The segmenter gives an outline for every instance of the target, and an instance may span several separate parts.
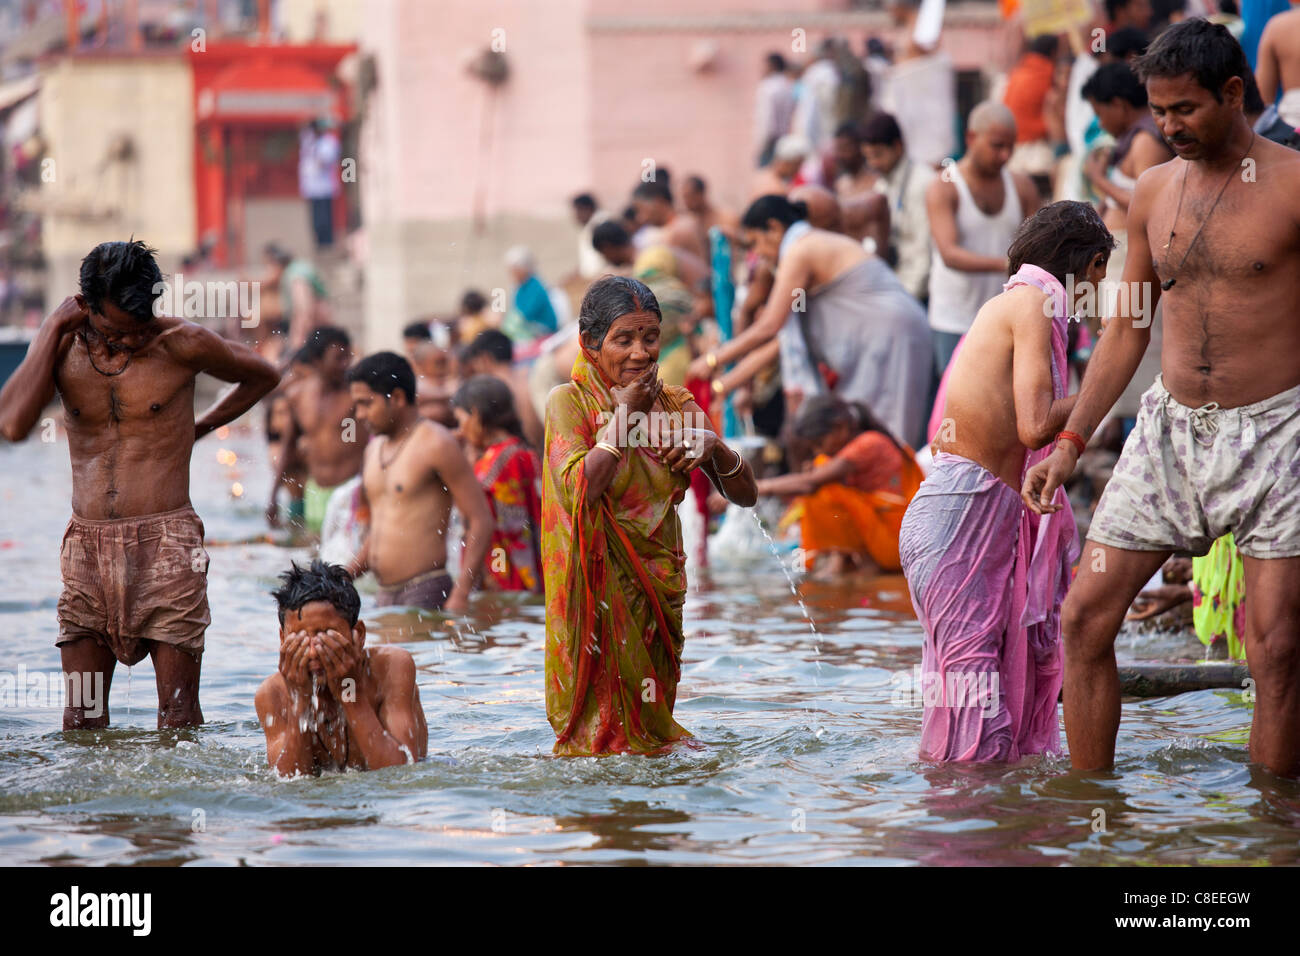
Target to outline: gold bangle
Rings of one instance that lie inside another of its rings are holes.
[[[614,455],[616,459],[621,459],[622,455],[621,450],[612,444],[607,442],[602,441],[596,443],[595,447],[606,451]]]
[[[735,466],[729,471],[724,473],[720,471],[716,471],[717,465],[714,466],[718,479],[727,479],[733,477],[739,473],[745,464],[745,460],[741,454],[728,446],[728,450],[731,450],[736,457],[737,461]]]
[[[725,392],[725,386],[722,379],[714,379],[711,384],[711,390],[714,395],[719,397]]]
[[[706,354],[705,359],[706,363],[711,371],[715,371],[719,363],[716,353],[711,351]]]

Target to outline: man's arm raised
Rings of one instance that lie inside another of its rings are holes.
[[[227,390],[218,400],[195,424],[195,440],[219,427],[237,419],[279,384],[280,374],[254,350],[241,344],[229,341],[201,326],[189,325],[177,339],[176,352],[178,358],[198,373],[205,372],[222,381],[234,383],[235,387]]]
[[[40,413],[53,398],[55,391],[55,370],[63,338],[82,324],[88,313],[82,295],[67,297],[42,324],[24,359],[0,391],[0,434],[10,442],[23,441],[39,419]]]
[[[1090,361],[1079,395],[1064,427],[1087,442],[1133,377],[1150,341],[1151,315],[1134,314],[1134,306],[1146,301],[1146,297],[1132,294],[1117,297],[1127,310],[1110,320]],[[1147,227],[1152,202],[1163,184],[1165,167],[1161,166],[1146,171],[1136,185],[1128,216],[1128,249],[1122,281],[1127,289],[1137,288],[1136,283],[1147,283],[1152,290],[1149,307],[1154,311],[1161,293],[1150,250]],[[1049,457],[1028,471],[1022,490],[1022,498],[1027,506],[1039,514],[1054,512],[1060,507],[1051,503],[1056,490],[1072,473],[1079,457],[1078,449],[1069,441],[1062,439]]]

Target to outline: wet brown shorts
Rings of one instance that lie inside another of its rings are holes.
[[[377,596],[377,603],[379,607],[394,606],[406,606],[434,610],[440,610],[453,589],[453,579],[444,569],[434,569],[391,587],[380,587]]]
[[[148,656],[150,641],[172,645],[196,656],[201,655],[210,618],[206,587],[208,557],[203,545],[204,525],[192,508],[188,506],[160,514],[109,520],[87,520],[74,515],[67,526],[61,548],[61,569],[64,586],[58,605],[59,635],[56,646],[90,637],[113,652],[118,661],[129,666]]]

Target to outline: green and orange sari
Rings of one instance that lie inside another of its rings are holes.
[[[575,361],[571,384],[557,388],[548,400],[542,502],[542,548],[547,612],[545,674],[547,715],[558,738],[553,751],[560,755],[663,752],[675,741],[692,736],[672,719],[683,645],[682,612],[686,591],[685,558],[676,508],[690,484],[688,476],[670,471],[654,447],[625,447],[611,483],[596,505],[587,504],[584,459],[596,444],[601,412],[614,413],[611,384],[584,350]],[[691,395],[683,388],[664,387],[660,402],[666,412],[678,412]]]

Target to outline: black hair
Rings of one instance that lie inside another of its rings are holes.
[[[799,201],[792,202],[784,196],[777,194],[770,194],[759,197],[746,209],[741,222],[743,228],[766,229],[769,221],[774,218],[787,228],[794,223],[807,218],[808,212],[806,203]]]
[[[1081,97],[1103,103],[1109,103],[1117,99],[1123,99],[1136,108],[1147,107],[1148,99],[1145,87],[1127,63],[1121,61],[1101,64],[1081,88]]]
[[[1089,265],[1099,253],[1108,258],[1116,242],[1092,204],[1068,200],[1053,203],[1040,209],[1019,227],[1008,249],[1009,274],[1013,275],[1026,263],[1034,265],[1050,273],[1063,284],[1067,284],[1067,277],[1073,275],[1082,279]]]
[[[632,199],[651,200],[662,200],[671,205],[673,201],[671,190],[666,176],[661,175],[654,180],[639,183],[632,193]]]
[[[1199,18],[1192,18],[1172,25],[1157,38],[1146,53],[1136,60],[1135,69],[1144,83],[1153,77],[1169,78],[1191,74],[1201,86],[1212,94],[1217,102],[1223,103],[1223,87],[1233,77],[1243,78],[1251,70],[1240,44],[1224,26]]]
[[[1125,27],[1115,31],[1105,38],[1106,51],[1123,61],[1131,54],[1141,54],[1145,53],[1150,43],[1149,35],[1141,29],[1136,27]]]
[[[874,115],[867,121],[862,130],[862,143],[876,145],[893,145],[901,142],[902,138],[901,130],[894,116],[888,113],[881,112]]]
[[[432,340],[432,334],[427,322],[417,320],[404,327],[402,335],[404,339],[418,339],[423,341]]]
[[[471,315],[478,313],[487,305],[487,299],[479,290],[470,289],[463,294],[460,301],[460,309],[462,314]]]
[[[793,427],[795,434],[804,440],[814,442],[826,437],[840,424],[848,426],[852,432],[876,431],[886,436],[898,447],[902,447],[886,426],[875,417],[868,406],[860,402],[852,402],[831,394],[821,394],[810,397],[801,403]]]
[[[1132,0],[1105,0],[1104,4],[1106,13],[1107,19],[1113,22],[1120,11],[1127,7]]]
[[[1041,34],[1034,38],[1029,42],[1028,47],[1030,51],[1049,58],[1055,58],[1057,54],[1059,43],[1058,37],[1054,34]]]
[[[358,621],[361,602],[350,575],[342,566],[325,563],[315,558],[307,569],[292,562],[289,570],[280,575],[281,587],[269,593],[277,599],[279,620],[282,628],[288,611],[298,611],[308,603],[326,601],[338,610],[348,622],[350,627],[354,627]]]
[[[609,219],[596,226],[592,234],[592,247],[599,252],[604,247],[624,246],[632,242],[626,230],[618,223]]]
[[[862,142],[862,133],[860,125],[855,120],[848,120],[838,125],[833,133],[836,138],[842,137],[849,139],[859,146]]]
[[[484,428],[499,428],[518,438],[523,439],[523,428],[514,401],[513,395],[507,383],[493,375],[482,374],[473,376],[460,385],[451,401],[452,406],[471,414],[477,412]]]
[[[313,330],[299,354],[302,360],[309,364],[313,364],[323,356],[329,348],[336,345],[340,346],[346,350],[350,347],[351,343],[350,337],[346,331],[341,328],[333,326],[322,326]]]
[[[95,247],[81,261],[79,278],[80,290],[90,311],[101,314],[104,303],[112,304],[142,323],[154,321],[154,302],[163,292],[163,276],[154,257],[156,250],[133,238],[128,241],[104,242]]]
[[[573,207],[582,207],[593,211],[598,207],[594,198],[590,193],[581,193],[573,197],[572,202]]]
[[[1244,75],[1245,87],[1243,99],[1243,112],[1249,116],[1261,114],[1266,108],[1256,80],[1253,71],[1249,71]]]
[[[461,354],[462,361],[468,361],[480,355],[488,355],[494,362],[510,364],[513,360],[513,341],[504,333],[496,329],[485,329],[476,336],[464,349]]]
[[[766,53],[765,60],[769,70],[783,72],[787,69],[786,59],[777,51]]]
[[[293,255],[275,242],[267,242],[263,249],[264,255],[273,260],[282,266],[286,266],[291,263],[293,259]]]
[[[662,323],[662,313],[657,300],[652,291],[641,281],[630,277],[607,275],[593,283],[584,295],[579,312],[579,331],[584,340],[594,342],[598,351],[610,327],[619,318],[634,312],[647,311],[654,313]]]
[[[408,404],[414,404],[416,399],[416,378],[411,365],[406,358],[390,351],[382,351],[366,357],[358,362],[347,372],[346,379],[348,383],[359,382],[364,384],[376,393],[391,398],[394,391],[400,389],[406,393]]]
[[[702,193],[707,190],[707,186],[706,182],[701,176],[693,174],[687,177],[686,181],[687,185]]]

